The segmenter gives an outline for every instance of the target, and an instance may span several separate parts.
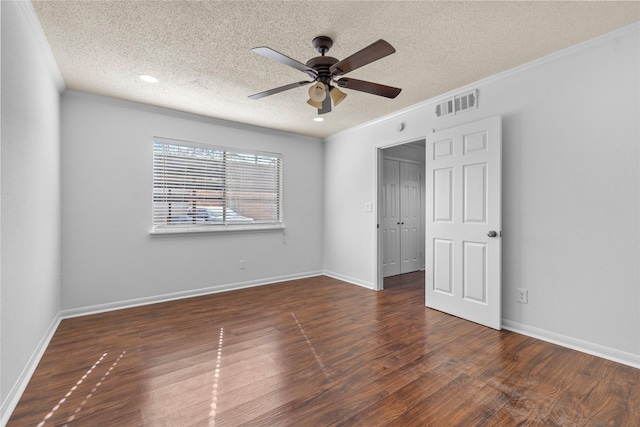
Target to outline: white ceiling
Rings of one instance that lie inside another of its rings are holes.
[[[228,120],[309,135],[323,137],[366,122],[640,20],[640,2],[550,1],[293,1],[50,1],[32,1],[68,89],[83,91]],[[252,52],[252,47],[267,46],[303,63],[317,54],[310,42],[319,34],[333,38],[335,44],[327,55],[342,59],[381,38],[395,46],[396,53],[351,72],[346,76],[403,88],[398,98],[389,99],[346,89],[347,98],[328,115],[323,123],[312,122],[318,111],[306,104],[308,87],[301,87],[258,100],[249,99],[248,95],[306,79],[306,74]],[[136,77],[140,74],[152,74],[161,80],[156,84],[143,83]]]

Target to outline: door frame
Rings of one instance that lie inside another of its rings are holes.
[[[375,181],[375,188],[373,206],[375,215],[374,242],[374,291],[384,290],[383,259],[380,222],[381,216],[382,185],[383,175],[382,176],[384,159],[383,150],[392,147],[408,144],[419,141],[426,140],[426,135],[416,135],[377,144],[374,146],[375,152],[374,158],[375,160],[374,171]],[[427,202],[425,197],[424,203]]]

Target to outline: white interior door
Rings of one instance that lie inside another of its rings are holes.
[[[421,201],[421,166],[413,163],[400,162],[400,186],[401,190],[400,203],[400,227],[401,231],[400,244],[400,274],[419,270],[421,267]]]
[[[427,154],[426,177],[427,199],[429,203],[426,218],[426,306],[496,329],[501,329],[501,116],[490,118],[437,132],[427,136],[426,149]]]
[[[400,274],[400,206],[399,202],[400,193],[399,189],[400,181],[400,169],[399,162],[394,160],[384,159],[383,166],[383,173],[381,201],[382,210],[380,222],[381,226],[381,236],[383,256],[383,277]]]

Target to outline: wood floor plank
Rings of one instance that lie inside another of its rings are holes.
[[[270,426],[609,426],[640,426],[640,370],[506,331],[496,331],[424,307],[424,273],[418,272],[387,278],[384,291],[376,292],[323,276],[62,320],[7,426]]]

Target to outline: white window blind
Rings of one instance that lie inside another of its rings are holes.
[[[155,138],[153,142],[153,231],[203,231],[215,229],[259,229],[268,226],[282,226],[282,155],[273,153],[265,153],[204,145],[191,142]]]

